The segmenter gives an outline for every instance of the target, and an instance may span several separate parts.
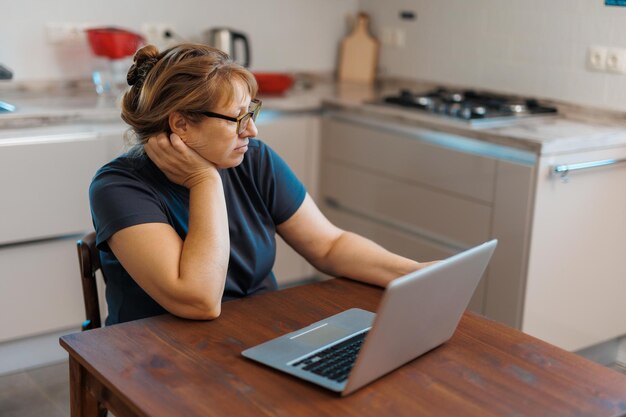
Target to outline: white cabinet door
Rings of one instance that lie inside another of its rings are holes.
[[[77,328],[84,319],[83,300],[75,241],[79,236],[93,229],[88,200],[88,188],[95,171],[121,151],[123,125],[106,125],[102,129],[94,125],[45,128],[16,131],[12,137],[5,131],[0,136],[0,186],[4,192],[0,203],[0,211],[3,215],[0,221],[0,342],[70,328]]]
[[[626,334],[626,261],[626,163],[569,173],[568,183],[550,175],[550,166],[610,159],[626,158],[626,148],[621,148],[540,159],[530,250],[527,288],[522,330],[568,350],[576,350]]]
[[[74,127],[73,132],[52,134],[46,134],[44,129],[28,130],[20,136],[9,138],[0,138],[0,187],[2,194],[0,201],[0,245],[78,233],[92,228],[88,198],[88,188],[91,180],[97,169],[107,162],[115,149],[114,143],[122,143],[122,125],[116,127],[117,134],[109,132],[106,136],[95,130],[93,126],[86,126],[82,131]]]
[[[72,327],[79,328],[84,318],[83,300],[75,242],[74,238],[65,238],[0,248],[0,342]]]
[[[306,187],[310,195],[315,199],[317,195],[319,154],[319,117],[312,114],[281,114],[276,117],[272,113],[266,112],[270,117],[261,117],[257,124],[259,132],[258,138],[265,142],[283,158]],[[316,270],[277,235],[277,253],[274,270],[279,286],[283,287],[296,284],[315,275]]]

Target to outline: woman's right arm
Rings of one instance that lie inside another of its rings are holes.
[[[228,264],[230,248],[227,212],[221,179],[216,168],[184,144],[178,136],[172,135],[171,140],[164,135],[149,140],[145,147],[146,152],[155,164],[175,183],[186,186],[190,191],[188,233],[184,242],[171,226],[163,223],[149,223],[132,226],[116,232],[108,241],[109,246],[126,271],[154,300],[174,315],[192,319],[213,319],[219,317]]]

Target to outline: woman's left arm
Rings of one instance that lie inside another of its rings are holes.
[[[299,208],[288,220],[277,226],[278,232],[285,241],[319,270],[332,276],[349,278],[384,287],[393,279],[431,264],[432,262],[421,263],[392,253],[368,239],[354,233],[345,231],[335,226],[323,215],[310,196],[307,194],[304,201]]]

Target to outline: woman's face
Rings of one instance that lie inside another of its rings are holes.
[[[241,134],[237,134],[237,123],[219,118],[205,117],[199,124],[190,124],[187,133],[183,139],[187,145],[203,157],[213,163],[218,168],[231,168],[239,165],[243,160],[250,137],[255,137],[258,133],[255,123],[251,118],[246,128]],[[245,85],[239,81],[234,81],[234,96],[225,103],[214,109],[206,109],[210,111],[235,118],[247,113],[251,102],[251,98]]]

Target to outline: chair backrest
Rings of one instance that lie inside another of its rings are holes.
[[[101,268],[100,261],[99,252],[96,246],[96,232],[92,232],[77,241],[77,248],[84,302],[86,318],[82,325],[82,331],[101,327],[101,322],[97,283],[96,280],[96,272]]]

